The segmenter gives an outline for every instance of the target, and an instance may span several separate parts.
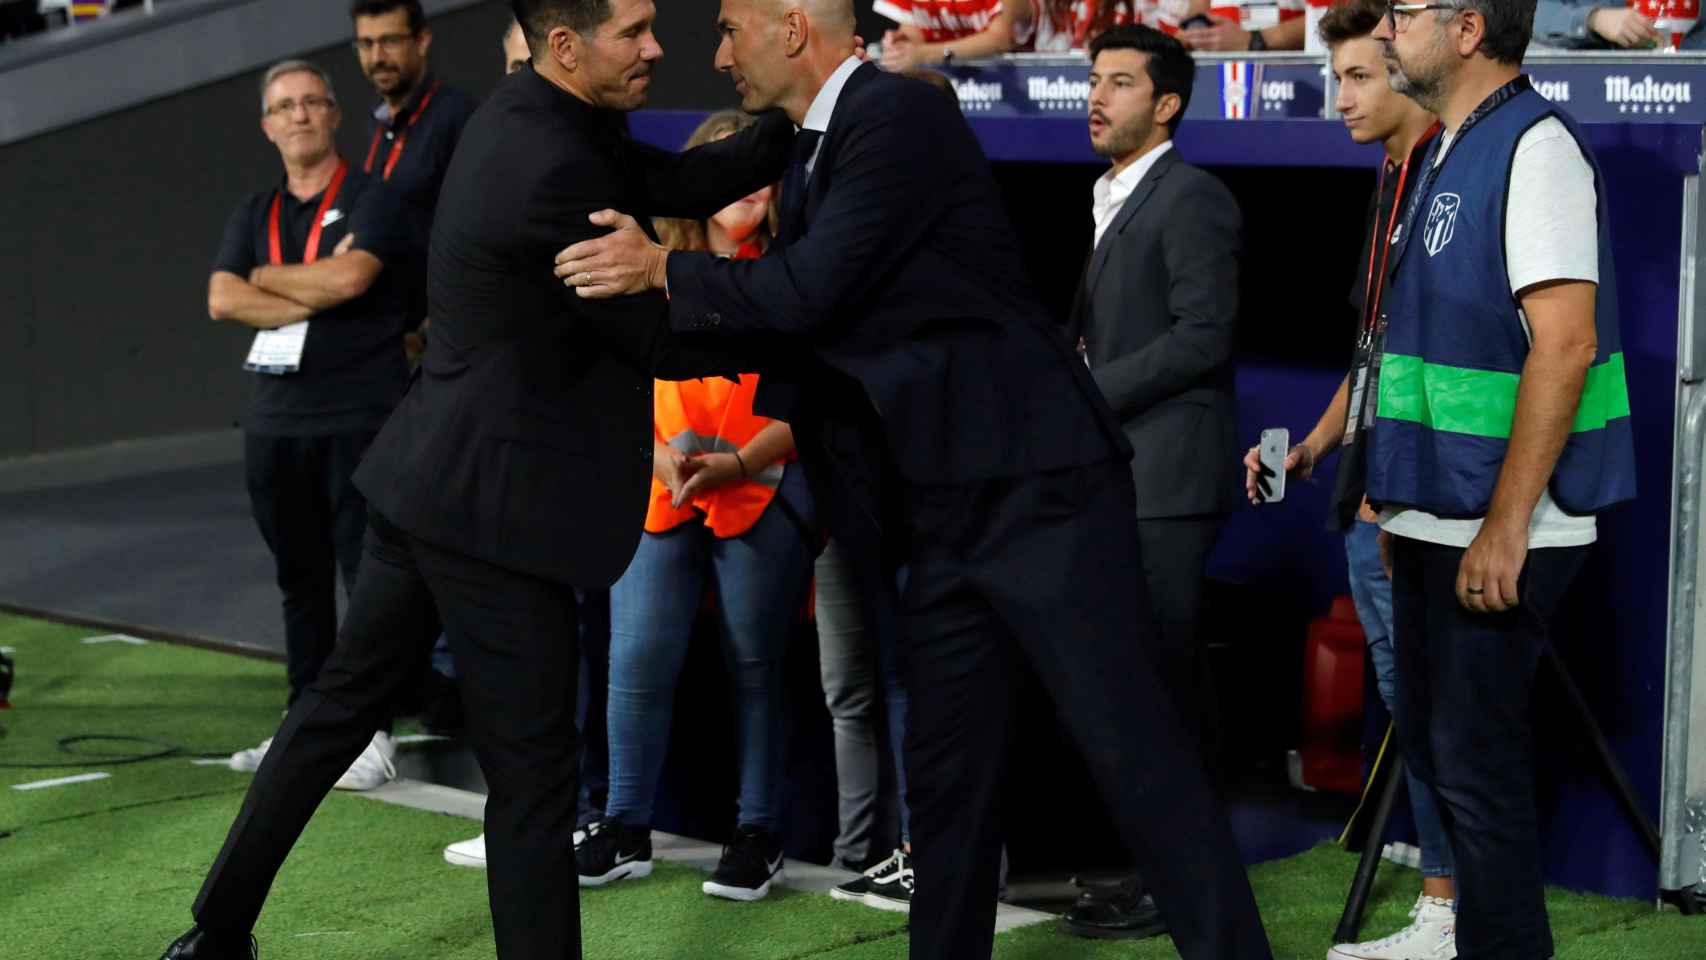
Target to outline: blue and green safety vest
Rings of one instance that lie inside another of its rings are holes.
[[[1521,372],[1531,347],[1507,275],[1504,231],[1509,178],[1517,145],[1527,130],[1550,115],[1560,119],[1594,169],[1597,191],[1599,274],[1595,307],[1598,346],[1568,439],[1548,485],[1555,502],[1568,513],[1591,514],[1635,496],[1635,467],[1603,175],[1574,122],[1525,84],[1518,91],[1460,133],[1425,196],[1417,196],[1414,216],[1398,230],[1387,294],[1387,326],[1379,374],[1377,410],[1368,438],[1368,496],[1376,504],[1415,507],[1442,517],[1469,518],[1485,516],[1508,448]]]

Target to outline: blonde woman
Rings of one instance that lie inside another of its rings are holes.
[[[740,783],[736,829],[704,893],[742,901],[762,899],[781,872],[783,857],[779,831],[783,727],[782,667],[784,646],[811,575],[815,514],[802,472],[791,467],[795,447],[789,425],[753,414],[758,375],[744,373],[736,384],[721,378],[655,383],[654,477],[645,533],[630,568],[611,589],[611,648],[609,706],[610,787],[604,818],[589,825],[576,851],[581,886],[595,886],[651,873],[650,820],[670,733],[675,690],[706,583],[714,583],[728,669],[735,688],[736,732]],[[659,221],[657,230],[665,246],[738,258],[760,257],[774,234],[773,188],[765,188],[719,211],[706,221]],[[753,122],[744,114],[728,111],[708,117],[684,146],[688,149],[729,135]]]

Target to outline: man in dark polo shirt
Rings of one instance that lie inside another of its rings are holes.
[[[350,479],[367,447],[405,390],[409,371],[401,343],[407,324],[402,291],[386,265],[408,257],[410,242],[397,231],[401,216],[397,200],[380,182],[338,156],[333,139],[341,118],[329,77],[313,63],[291,59],[269,68],[262,83],[262,131],[279,149],[286,175],[282,183],[243,199],[228,220],[209,284],[209,316],[258,329],[244,366],[254,373],[253,401],[244,420],[246,476],[254,517],[274,557],[284,610],[290,702],[316,677],[334,645],[337,623],[335,584],[341,567],[346,592],[354,585],[365,529],[365,502]],[[381,731],[337,786],[367,790],[392,778],[390,737]],[[234,769],[256,770],[271,740],[230,757]]]
[[[355,34],[353,44],[363,72],[381,98],[370,118],[366,150],[360,162],[363,172],[386,183],[401,199],[407,234],[423,254],[427,248],[439,190],[463,128],[477,106],[472,97],[432,76],[426,60],[433,37],[419,0],[354,0],[350,8]],[[398,265],[405,284],[410,324],[421,325],[427,316],[424,260]]]
[[[464,126],[477,106],[473,98],[433,77],[426,61],[433,37],[419,0],[352,0],[350,11],[355,35],[353,45],[362,70],[381,99],[370,115],[361,166],[365,174],[384,183],[400,200],[397,230],[419,254],[391,264],[392,277],[402,291],[410,332],[404,336],[409,363],[419,362],[430,325],[427,306],[425,257],[441,184]],[[442,641],[429,660],[422,662],[420,681],[401,697],[397,706],[403,713],[418,713],[430,731],[454,732],[460,728],[460,703],[450,675],[453,671],[448,645]]]

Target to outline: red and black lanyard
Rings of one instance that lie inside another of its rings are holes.
[[[441,82],[435,81],[422,98],[420,103],[403,126],[389,152],[382,173],[382,179],[388,181],[402,156],[411,130],[425,113],[434,96],[441,86]],[[385,130],[383,124],[375,133],[364,166],[364,173],[372,173]]]
[[[1406,198],[1404,192],[1411,160],[1415,151],[1413,147],[1411,152],[1400,166],[1386,227],[1371,243],[1367,276],[1364,289],[1365,294],[1364,311],[1360,342],[1365,346],[1371,342],[1379,319],[1379,307],[1384,288],[1396,224]],[[1385,196],[1385,183],[1391,165],[1382,165],[1378,196]],[[1424,141],[1437,136],[1439,126],[1437,122],[1422,135]],[[1379,255],[1379,273],[1375,272],[1377,251]],[[1375,222],[1370,226],[1378,228],[1378,210]]]
[[[1370,245],[1370,252],[1365,288],[1364,314],[1360,337],[1363,344],[1370,342],[1379,314],[1379,305],[1384,286],[1385,276],[1392,245],[1392,235],[1402,203],[1409,167],[1411,161],[1407,158],[1399,167],[1397,183],[1386,228],[1374,238]],[[1385,197],[1385,181],[1391,167],[1383,164],[1378,194]],[[1379,273],[1375,273],[1377,253],[1379,258]],[[1370,226],[1378,227],[1378,211],[1375,223]]]
[[[349,165],[340,158],[338,167],[324,193],[318,208],[304,248],[302,264],[312,264],[317,260],[325,220],[335,201],[347,174]],[[283,264],[280,218],[283,190],[275,193],[270,208],[268,220],[269,240],[269,263],[273,265]]]

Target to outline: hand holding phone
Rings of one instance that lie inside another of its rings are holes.
[[[1255,478],[1257,502],[1279,502],[1284,499],[1287,475],[1286,462],[1290,448],[1288,428],[1270,428],[1262,431],[1257,449],[1259,469]]]

